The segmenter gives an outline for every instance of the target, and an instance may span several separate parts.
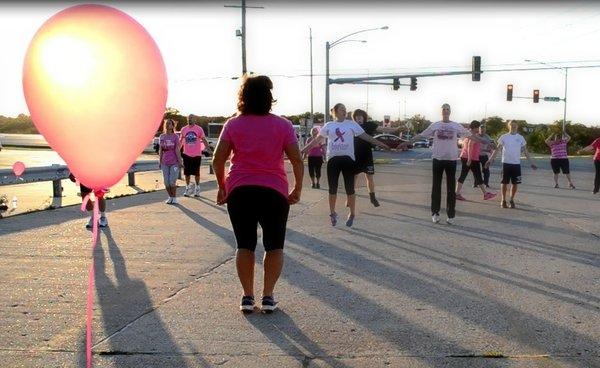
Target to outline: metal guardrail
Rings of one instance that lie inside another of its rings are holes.
[[[70,174],[68,166],[55,164],[50,166],[27,168],[21,177],[17,178],[11,169],[0,169],[0,186],[11,185],[15,185],[40,182],[52,181],[53,191],[53,197],[62,197],[62,191],[61,180],[68,179]],[[144,160],[142,161],[136,161],[127,172],[128,176],[128,186],[135,186],[135,172],[158,171],[158,160]],[[212,174],[212,164],[209,169]]]

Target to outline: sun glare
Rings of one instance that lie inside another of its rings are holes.
[[[40,46],[40,67],[47,71],[47,75],[51,77],[53,83],[60,84],[66,87],[80,87],[85,85],[93,75],[97,65],[92,44],[89,40],[72,35],[50,35]]]

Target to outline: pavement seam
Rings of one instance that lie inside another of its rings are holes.
[[[328,358],[345,359],[378,358],[424,358],[428,359],[445,358],[467,359],[471,358],[500,359],[520,359],[573,358],[600,357],[600,355],[594,355],[584,356],[580,354],[571,355],[569,354],[521,354],[513,355],[463,354],[431,355],[397,354],[355,354],[315,355],[295,354],[262,354],[263,357],[303,357],[303,363],[315,360]],[[255,353],[226,354],[218,353],[183,352],[175,354],[168,352],[158,352],[146,351],[132,352],[115,350],[117,351],[109,351],[93,352],[94,355],[105,356],[133,356],[137,355],[158,356],[195,356],[200,355],[210,357],[236,357],[255,356]],[[0,348],[0,352],[17,352],[40,353],[81,353],[81,350],[58,349],[20,349]]]

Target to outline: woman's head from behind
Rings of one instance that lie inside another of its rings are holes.
[[[254,77],[244,77],[238,93],[238,100],[237,107],[240,114],[265,115],[271,111],[272,105],[275,101],[272,96],[273,82],[266,76],[256,76]]]

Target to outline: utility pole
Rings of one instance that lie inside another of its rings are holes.
[[[265,8],[261,6],[249,6],[251,7],[246,6],[246,0],[241,0],[241,6],[233,5],[226,5],[223,7],[236,8],[241,8],[242,18],[242,28],[240,33],[239,29],[236,33],[236,36],[241,37],[242,53],[242,75],[246,75],[247,71],[246,62],[246,8],[263,9]]]
[[[310,117],[314,125],[314,111],[313,96],[314,98],[313,89],[313,55],[312,34],[312,28],[309,28],[310,44],[310,107],[311,105],[310,113]]]

